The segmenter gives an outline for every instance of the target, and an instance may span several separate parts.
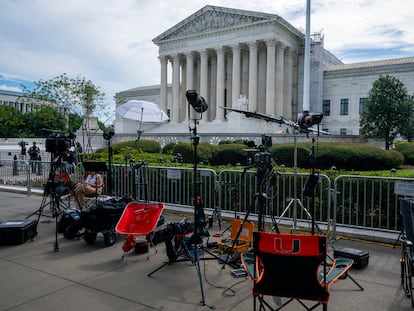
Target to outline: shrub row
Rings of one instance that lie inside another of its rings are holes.
[[[408,142],[404,142],[402,143],[396,143],[395,148],[395,150],[403,154],[404,158],[404,164],[409,165],[414,165],[414,143]]]
[[[382,170],[386,169],[397,168],[405,162],[414,163],[414,144],[402,144],[398,146],[397,151],[393,150],[384,150],[374,146],[363,144],[337,143],[318,143],[313,146],[309,143],[297,143],[297,166],[301,168],[308,168],[312,167],[312,160],[316,160],[316,167],[323,169],[329,169],[334,167],[339,170],[355,170],[359,171],[370,170]],[[241,141],[227,141],[215,146],[205,142],[199,142],[197,152],[198,156],[197,161],[206,164],[215,165],[246,165],[250,163],[248,158],[254,158],[255,151],[249,143]],[[114,159],[121,158],[130,148],[134,149],[131,155],[136,155],[137,152],[156,153],[161,153],[161,146],[157,141],[143,140],[137,143],[132,141],[112,145],[113,150]],[[285,143],[283,144],[276,144],[268,149],[278,166],[294,167],[294,143]],[[172,155],[181,154],[184,163],[193,163],[194,159],[194,149],[192,143],[188,142],[180,142],[167,144],[162,151],[165,155]],[[106,148],[101,148],[97,153],[104,152]],[[312,158],[315,153],[316,159]]]

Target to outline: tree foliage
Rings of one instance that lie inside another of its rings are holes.
[[[395,77],[389,75],[385,75],[374,81],[370,91],[363,111],[361,115],[360,124],[360,134],[367,138],[385,139],[385,149],[389,149],[398,134],[404,135],[408,135],[412,128],[411,124],[414,114],[414,107],[413,98],[408,93],[405,87],[401,81]]]
[[[42,131],[42,129],[50,129],[58,131],[67,132],[67,121],[64,115],[56,110],[55,108],[48,106],[44,106],[39,109],[25,114],[24,113],[24,118],[26,126],[26,137],[43,137],[47,136],[51,133],[49,132]]]
[[[16,108],[4,105],[0,105],[0,137],[7,138],[18,137],[22,130],[24,126],[24,121],[22,117],[22,113],[18,110]]]
[[[35,87],[32,91],[24,87],[24,97],[22,97],[23,102],[32,101],[32,103],[44,102],[48,102],[63,108],[70,113],[80,116],[82,118],[91,113],[97,108],[105,108],[103,101],[105,94],[100,91],[99,87],[95,86],[91,81],[79,76],[75,78],[71,78],[65,73],[48,80],[41,80],[35,83]],[[73,130],[77,130],[74,125],[70,123],[69,128]],[[70,118],[69,121],[79,121],[75,118]]]

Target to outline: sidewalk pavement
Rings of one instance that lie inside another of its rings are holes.
[[[188,262],[177,262],[166,266],[149,277],[147,275],[167,260],[164,244],[157,244],[158,253],[151,247],[149,261],[146,254],[140,255],[129,253],[122,259],[122,236],[114,246],[105,247],[102,237],[98,237],[94,245],[87,245],[82,239],[76,240],[65,239],[60,233],[58,237],[59,251],[54,252],[55,232],[55,223],[48,218],[42,216],[37,227],[38,235],[34,240],[15,246],[0,245],[0,310],[89,310],[154,310],[173,311],[206,310],[210,309],[243,311],[253,309],[251,293],[252,282],[244,277],[236,278],[231,275],[231,267],[222,265],[216,260],[200,260],[202,290],[195,266]],[[362,291],[348,278],[337,282],[331,288],[331,296],[328,306],[328,310],[362,310],[367,311],[394,310],[412,310],[410,300],[404,294],[400,287],[400,249],[394,249],[388,245],[341,239],[330,245],[330,251],[334,248],[349,247],[368,251],[370,255],[368,266],[362,269],[351,269],[351,275],[366,289]],[[0,192],[0,222],[24,219],[41,206],[42,197],[6,192]],[[183,216],[165,213],[166,221],[179,221]],[[283,310],[302,310],[301,306],[295,301]],[[199,304],[203,293],[206,305]],[[209,234],[221,230],[214,226]],[[223,224],[222,229],[229,225]]]

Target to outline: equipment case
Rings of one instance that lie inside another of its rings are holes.
[[[29,240],[33,239],[37,234],[37,220],[33,219],[27,219],[23,220],[10,220],[0,224],[0,245],[16,245],[24,243]]]
[[[350,248],[340,248],[342,249],[334,250],[334,256],[335,258],[339,257],[352,259],[354,260],[353,267],[360,269],[368,265],[369,261],[369,253],[370,252],[361,250]]]

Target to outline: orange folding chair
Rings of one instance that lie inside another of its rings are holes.
[[[147,244],[147,261],[149,258],[149,250],[152,243],[153,233],[156,228],[164,207],[162,203],[130,202],[126,206],[117,224],[115,229],[119,234],[126,235],[126,239],[122,247],[124,253],[122,257],[135,246],[137,240],[135,236],[145,236],[145,241]],[[154,248],[156,252],[158,251]]]
[[[260,232],[253,232],[253,246],[254,252],[244,252],[241,257],[244,269],[248,275],[254,282],[253,291],[254,311],[259,300],[259,310],[279,310],[294,300],[298,301],[306,310],[312,310],[321,304],[326,311],[330,293],[330,286],[337,280],[347,274],[353,263],[353,259],[341,258],[335,259],[333,263],[328,263],[327,240],[326,236],[294,234],[283,234]],[[275,307],[265,296],[282,297],[289,298],[286,302]],[[312,305],[308,306],[301,300],[308,300],[313,301]],[[356,283],[362,291],[364,289]]]
[[[231,231],[230,237],[227,239],[223,239],[218,241],[218,248],[225,253],[240,253],[246,251],[250,248],[252,239],[253,237],[254,223],[250,221],[246,221],[244,222],[240,219],[236,218],[232,220]],[[243,223],[243,229],[239,230]],[[237,238],[237,241],[234,240]]]

